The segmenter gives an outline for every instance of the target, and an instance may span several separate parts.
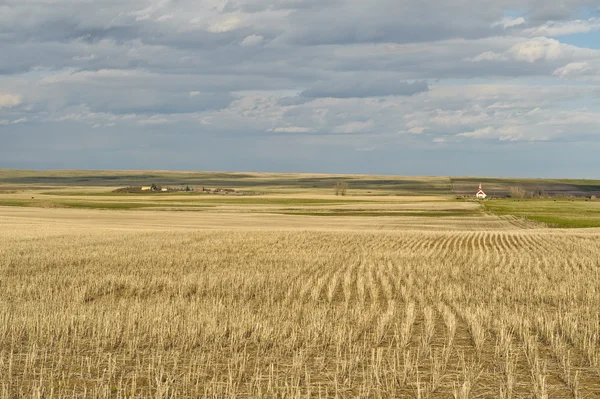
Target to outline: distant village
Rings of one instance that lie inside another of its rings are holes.
[[[239,191],[229,188],[218,188],[196,187],[187,185],[178,187],[166,187],[153,184],[150,186],[142,186],[119,188],[113,192],[120,193],[173,193],[184,192],[204,194],[234,195],[257,195],[262,194],[257,192]]]

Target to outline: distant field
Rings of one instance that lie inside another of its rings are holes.
[[[341,180],[348,183],[351,193],[363,195],[452,195],[450,179],[445,177],[431,177],[421,178],[388,176],[344,175],[292,174],[258,173],[181,172],[161,171],[26,171],[0,170],[0,185],[4,185],[13,189],[21,185],[50,186],[90,186],[109,186],[118,187],[153,184],[168,186],[204,186],[218,188],[250,189],[269,192],[298,193],[309,191],[315,193],[331,193],[336,182]]]
[[[77,198],[76,200],[51,197],[46,197],[42,194],[36,198],[28,199],[5,199],[0,196],[0,205],[11,206],[54,207],[99,209],[128,209],[147,208],[151,207],[156,208],[194,208],[213,207],[219,205],[239,205],[243,206],[264,205],[277,205],[281,206],[304,205],[308,206],[329,205],[338,205],[350,203],[359,203],[368,201],[352,200],[328,200],[305,198],[270,198],[258,197],[244,198],[213,196],[201,198],[175,199],[167,199],[147,198],[149,200],[137,201],[125,198],[114,200],[106,200],[100,201],[96,200],[92,197],[84,198]]]
[[[569,196],[590,197],[592,195],[600,196],[600,180],[553,179],[516,179],[510,178],[506,179],[502,178],[461,178],[451,178],[452,188],[457,195],[473,195],[477,190],[477,184],[482,183],[486,193],[493,197],[504,197],[509,195],[511,187],[519,187],[529,191],[540,190],[549,195],[566,197]]]
[[[600,227],[600,201],[595,201],[559,199],[554,200],[550,199],[516,200],[507,199],[503,200],[485,201],[485,207],[489,210],[500,215],[511,215],[519,217],[524,217],[534,221],[545,223],[551,227],[570,228],[577,228]]]
[[[151,171],[142,172],[130,171],[121,172],[101,171],[13,171],[1,170],[0,175],[0,206],[51,208],[69,208],[114,210],[201,211],[253,213],[312,216],[359,217],[373,216],[378,217],[441,217],[475,215],[484,215],[480,206],[471,206],[467,212],[463,205],[454,200],[449,178],[439,177],[414,178],[386,176],[284,174],[179,172]],[[185,187],[230,188],[242,193],[249,192],[253,195],[227,195],[190,192],[146,193],[116,193],[114,189],[130,186],[148,186],[152,184],[175,188]],[[334,196],[334,184],[343,180],[348,186],[347,196]],[[432,205],[432,210],[422,205],[435,202],[448,202],[443,206]]]
[[[261,213],[323,217],[389,217],[394,218],[411,217],[436,218],[480,216],[487,212],[539,222],[551,227],[571,228],[578,227],[599,227],[598,202],[570,201],[564,197],[585,198],[600,193],[600,181],[587,180],[409,177],[354,175],[337,175],[193,172],[147,171],[28,171],[0,170],[0,206],[113,210],[135,210]],[[139,186],[152,184],[176,188],[186,187],[229,188],[254,194],[237,196],[183,192],[153,193],[115,193],[115,189],[128,186]],[[536,190],[557,198],[556,202],[542,199],[514,201],[497,199],[508,195],[512,186],[528,190]],[[457,200],[456,196],[471,199],[480,182],[492,200],[474,202],[466,209],[460,205],[465,200]],[[335,196],[333,186],[341,180],[348,184],[347,196]]]

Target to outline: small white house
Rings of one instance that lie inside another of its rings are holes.
[[[479,190],[476,195],[476,198],[481,199],[485,199],[487,197],[486,193],[482,190],[482,186],[480,182],[479,189]]]

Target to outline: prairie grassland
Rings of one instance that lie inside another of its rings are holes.
[[[278,397],[399,398],[600,398],[600,230],[549,230],[518,219],[489,216],[446,218],[327,217],[245,214],[57,209],[0,207],[0,397],[141,397],[274,398]]]
[[[500,215],[512,215],[520,217],[524,217],[530,220],[545,223],[551,227],[572,228],[600,227],[600,201],[596,200],[574,199],[546,199],[524,200],[502,199],[503,200],[486,201],[485,204],[486,209]]]

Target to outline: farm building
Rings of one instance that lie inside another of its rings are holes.
[[[480,182],[479,186],[479,190],[476,195],[476,198],[481,199],[485,199],[487,197],[486,193],[482,190],[482,186]]]
[[[141,187],[141,190],[144,191],[149,191],[153,188],[149,186],[145,187]]]

